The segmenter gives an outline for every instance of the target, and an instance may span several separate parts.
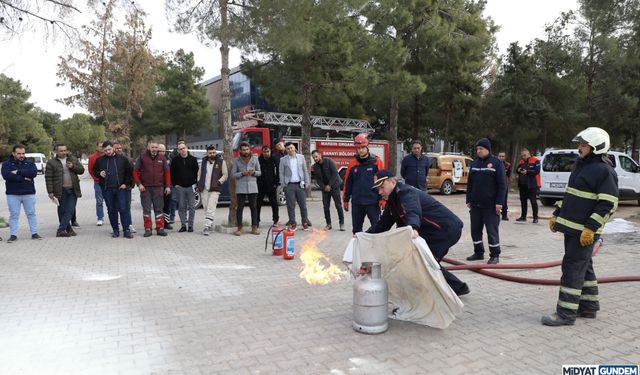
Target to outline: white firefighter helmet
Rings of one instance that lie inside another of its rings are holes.
[[[608,133],[604,130],[600,128],[596,127],[589,127],[579,133],[574,137],[573,141],[587,144],[593,148],[593,154],[606,154],[610,147],[610,138]]]

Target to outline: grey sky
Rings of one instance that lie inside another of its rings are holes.
[[[83,112],[82,108],[70,108],[54,100],[70,94],[68,89],[55,86],[60,81],[56,75],[57,70],[58,56],[68,54],[62,39],[43,41],[42,35],[35,33],[28,33],[18,38],[16,37],[7,40],[0,38],[0,72],[19,81],[32,92],[31,102],[48,111],[60,113],[64,119],[76,112]],[[535,38],[543,35],[544,25],[553,21],[561,12],[577,8],[576,0],[488,0],[486,12],[501,28],[496,37],[501,53],[505,51],[510,42],[517,41],[524,45]],[[219,50],[217,46],[208,47],[200,43],[195,35],[185,35],[170,32],[164,9],[164,2],[159,0],[136,0],[140,7],[148,13],[147,24],[153,26],[152,48],[157,51],[174,51],[180,48],[194,52],[196,64],[205,68],[205,80],[219,74],[220,66]],[[240,64],[240,52],[233,49],[230,58],[230,67]],[[76,24],[80,24],[92,14],[85,10],[81,17],[76,17]]]

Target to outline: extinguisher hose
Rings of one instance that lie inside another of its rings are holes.
[[[499,279],[513,282],[540,285],[560,285],[560,280],[556,279],[550,279],[532,278],[515,276],[497,272],[489,271],[486,269],[537,269],[553,267],[561,265],[563,261],[553,261],[540,263],[518,264],[468,264],[449,258],[443,258],[442,261],[454,265],[446,267],[447,271],[460,270],[468,270]],[[602,277],[598,278],[598,283],[628,282],[635,281],[640,281],[640,275],[625,275],[623,276],[618,276]],[[602,239],[595,244],[592,254],[593,257],[598,253],[601,247]]]
[[[266,253],[268,246],[268,241],[270,237],[270,235],[273,229],[277,227],[277,225],[273,225],[268,229],[266,238],[265,239],[265,250],[264,250]],[[279,235],[280,237],[284,231],[281,231],[277,233],[273,241],[274,243],[277,239]]]

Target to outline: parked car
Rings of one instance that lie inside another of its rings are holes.
[[[442,194],[447,195],[457,191],[466,191],[469,169],[473,159],[465,155],[459,154],[451,154],[429,153],[426,155],[430,158],[430,163],[427,182],[428,189],[438,189]]]
[[[552,206],[557,201],[562,199],[568,182],[571,171],[575,162],[579,156],[577,149],[550,149],[545,152],[542,158],[541,165],[541,188],[539,194],[541,203],[546,206]],[[619,200],[637,200],[640,206],[640,168],[636,162],[625,153],[610,151],[607,155],[612,162],[618,177],[619,195]]]
[[[44,174],[45,172],[46,167],[47,159],[44,154],[40,153],[26,153],[25,156],[26,159],[32,162],[36,165],[38,173]]]

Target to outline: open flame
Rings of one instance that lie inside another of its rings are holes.
[[[310,284],[319,284],[324,285],[330,282],[340,280],[346,273],[330,262],[331,259],[318,250],[317,246],[326,236],[327,232],[325,231],[314,229],[310,236],[302,244],[300,258],[304,265],[302,270],[298,276],[305,279]]]

